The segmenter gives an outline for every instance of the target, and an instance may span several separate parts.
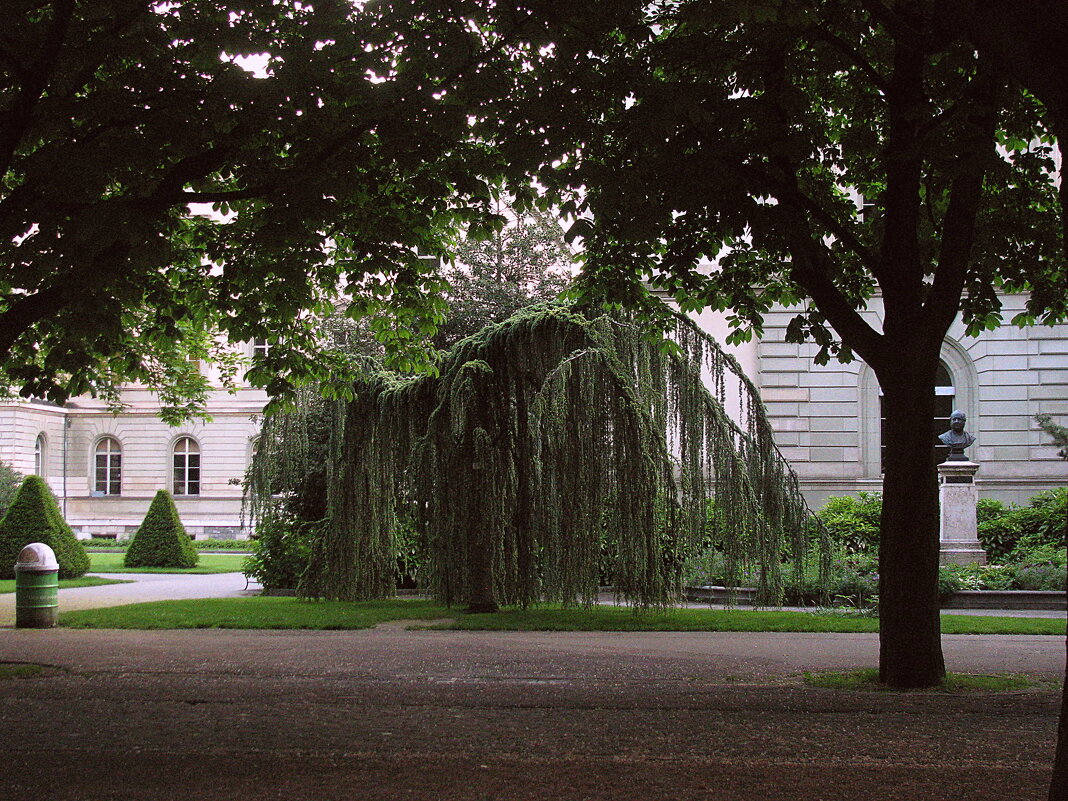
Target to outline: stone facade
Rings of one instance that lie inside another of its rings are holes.
[[[62,407],[34,401],[0,402],[0,458],[23,474],[41,473],[52,488],[69,523],[79,536],[130,536],[138,527],[158,489],[170,490],[187,531],[196,538],[232,538],[248,536],[241,523],[242,481],[259,428],[256,418],[267,400],[264,392],[243,386],[232,394],[219,387],[212,392],[207,407],[212,420],[194,420],[173,428],[159,419],[157,397],[141,386],[126,386],[120,395],[125,409],[116,415],[101,401],[84,397],[75,398]],[[174,464],[177,449],[180,465]]]
[[[1032,417],[1044,412],[1062,420],[1068,416],[1068,325],[1020,327],[1007,324],[968,338],[959,320],[951,329],[942,350],[942,361],[951,380],[952,406],[967,413],[967,430],[978,438],[967,454],[981,465],[975,481],[980,496],[1020,503],[1040,491],[1065,484],[1065,464]],[[796,310],[776,309],[766,318],[764,338],[751,346],[750,361],[757,365],[754,377],[774,427],[780,449],[798,474],[811,505],[820,505],[826,497],[881,489],[879,387],[872,370],[862,362],[818,366],[812,361],[817,346],[786,343],[785,329]],[[1006,297],[1004,317],[1007,321],[1023,308],[1023,297]],[[882,305],[876,297],[865,314],[878,328]]]

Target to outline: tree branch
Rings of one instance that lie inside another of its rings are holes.
[[[983,191],[983,178],[991,159],[995,157],[992,144],[995,140],[998,85],[994,79],[991,59],[980,56],[977,74],[970,87],[968,131],[956,147],[960,168],[950,187],[950,199],[943,221],[938,266],[932,288],[924,305],[924,314],[929,322],[926,328],[943,336],[956,317],[974,242],[976,222]]]
[[[834,283],[833,276],[837,268],[834,258],[812,227],[808,214],[815,216],[832,230],[840,231],[846,243],[863,258],[867,256],[869,262],[875,261],[851,231],[838,224],[829,212],[803,193],[800,188],[801,164],[793,149],[787,146],[791,137],[789,121],[785,115],[790,87],[785,74],[785,61],[780,57],[769,64],[766,74],[764,100],[768,105],[768,114],[778,125],[778,136],[784,145],[769,157],[771,173],[768,179],[780,189],[779,202],[771,211],[781,222],[793,263],[791,278],[804,288],[823,315],[846,344],[874,368],[882,361],[881,337],[861,316],[852,303]]]
[[[815,41],[821,41],[829,45],[835,50],[846,57],[852,64],[860,69],[875,88],[884,93],[887,91],[888,86],[886,78],[866,59],[841,38],[831,32],[825,27],[814,27],[809,31]]]
[[[803,288],[846,345],[874,369],[883,361],[883,337],[868,324],[850,301],[833,282],[833,259],[823,244],[814,240],[806,220],[798,211],[784,207],[782,217],[787,234],[792,261],[791,278]]]
[[[874,272],[880,263],[870,249],[865,246],[853,232],[839,221],[824,207],[803,192],[794,180],[790,184],[780,183],[779,201],[793,202],[800,208],[809,213],[814,219],[825,227],[834,237],[848,248],[870,269]],[[795,179],[797,173],[793,172]]]

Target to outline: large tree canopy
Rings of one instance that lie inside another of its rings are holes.
[[[251,377],[278,395],[311,372],[320,376],[340,365],[318,350],[314,319],[342,291],[357,299],[349,313],[384,315],[377,332],[401,362],[419,357],[411,347],[441,319],[440,277],[425,253],[444,255],[448,232],[476,217],[483,226],[490,189],[478,176],[494,174],[495,154],[470,138],[466,110],[446,96],[451,85],[476,76],[484,41],[461,16],[430,4],[199,0],[159,3],[142,0],[15,0],[7,5],[0,47],[0,353],[5,383],[24,393],[61,399],[130,378],[177,389],[166,398],[175,401],[205,389],[185,357],[202,355],[219,331],[232,341],[267,336],[273,348]],[[210,204],[216,215],[190,213],[195,203]]]
[[[552,301],[565,290],[571,278],[571,269],[574,256],[566,242],[560,220],[550,212],[531,207],[520,214],[499,200],[495,211],[507,220],[507,224],[487,237],[466,236],[457,244],[455,264],[446,270],[448,313],[433,340],[438,346],[447,347],[495,322],[502,322],[524,307],[539,301]]]
[[[977,25],[959,26],[930,0],[855,3],[836,0],[757,0],[727,4],[690,1],[545,4],[532,1],[525,6],[544,19],[542,33],[521,56],[534,66],[516,72],[508,101],[483,112],[479,121],[510,157],[539,178],[579,220],[571,232],[585,241],[583,284],[592,298],[649,308],[648,283],[666,292],[686,308],[708,306],[732,312],[737,340],[759,333],[763,314],[775,303],[799,306],[788,334],[791,341],[816,340],[820,359],[861,357],[874,369],[883,390],[886,414],[886,464],[880,560],[882,678],[898,686],[935,684],[944,673],[938,630],[936,483],[929,436],[935,370],[946,331],[960,313],[972,332],[1000,323],[1001,292],[1027,293],[1027,310],[1015,323],[1052,322],[1066,317],[1065,254],[1055,179],[1056,103],[1041,101],[1049,85],[1021,87],[999,49],[971,40]],[[877,295],[881,304],[880,325],[861,313]],[[986,4],[964,4],[958,9],[971,23]]]

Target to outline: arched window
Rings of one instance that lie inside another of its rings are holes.
[[[182,437],[174,444],[173,455],[173,494],[187,496],[200,494],[200,452],[199,445],[190,437]]]
[[[94,458],[94,495],[121,495],[121,446],[115,438],[107,436],[102,438],[97,442]]]
[[[935,381],[935,410],[933,422],[933,436],[936,449],[936,463],[942,463],[948,455],[950,449],[939,440],[938,436],[948,430],[950,417],[955,407],[956,394],[953,378],[948,368],[944,362],[940,362]]]
[[[963,411],[968,416],[968,431],[979,433],[981,421],[978,399],[978,377],[974,363],[968,351],[955,340],[947,337],[942,347],[935,382],[935,411],[932,421],[932,431],[935,437],[948,429],[948,417],[955,408]],[[883,397],[874,372],[866,363],[859,370],[858,379],[860,406],[860,431],[864,477],[875,480],[881,475],[885,451],[882,446],[885,421],[882,411]],[[947,454],[943,446],[936,452],[939,463]],[[934,445],[941,444],[936,439]]]
[[[34,474],[45,478],[46,472],[47,442],[43,433],[37,436],[35,441],[34,456]]]
[[[932,422],[932,438],[934,442],[936,463],[942,463],[948,454],[948,447],[942,444],[937,436],[949,429],[949,419],[954,407],[956,396],[952,374],[944,361],[940,361],[937,369],[935,381],[935,410]],[[885,467],[886,437],[885,432],[886,420],[883,395],[880,388],[879,396],[880,408],[880,450],[881,464]]]

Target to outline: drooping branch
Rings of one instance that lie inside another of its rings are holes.
[[[979,72],[970,88],[966,132],[960,143],[959,167],[950,187],[949,202],[944,218],[938,265],[933,284],[924,308],[926,318],[931,323],[927,327],[939,343],[957,315],[976,232],[976,224],[983,192],[983,178],[995,155],[993,146],[996,117],[997,85],[989,58],[980,56],[978,68]]]
[[[619,594],[641,606],[662,606],[678,599],[684,560],[704,542],[710,503],[727,536],[723,545],[730,563],[759,562],[763,597],[770,601],[782,594],[782,554],[806,549],[806,509],[795,479],[777,452],[757,394],[736,363],[687,319],[675,316],[669,347],[657,347],[637,325],[612,317],[586,318],[562,306],[529,309],[456,345],[442,365],[440,376],[400,381],[381,375],[362,383],[330,435],[334,454],[328,515],[300,591],[307,597],[354,599],[384,597],[392,592],[397,519],[408,517],[422,534],[429,563],[425,569],[426,585],[439,599],[481,610],[545,600],[586,604],[594,602],[601,579],[611,580]],[[726,412],[728,384],[738,391],[738,421]]]

